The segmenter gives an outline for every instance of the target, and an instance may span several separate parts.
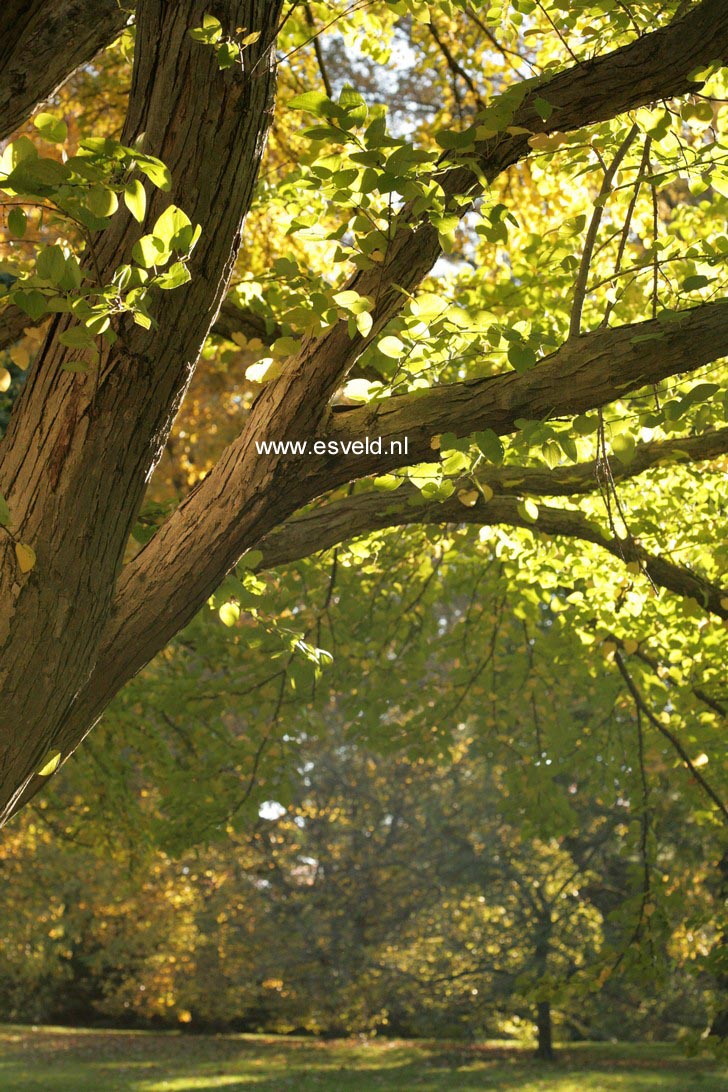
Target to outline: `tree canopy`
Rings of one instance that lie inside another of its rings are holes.
[[[719,383],[727,313],[721,296],[726,192],[723,92],[728,15],[717,0],[691,4],[386,2],[364,5],[241,3],[203,4],[74,5],[75,25],[42,3],[9,9],[2,114],[5,230],[3,344],[11,350],[2,386],[20,388],[2,445],[2,565],[3,807],[10,816],[74,750],[118,690],[204,606],[233,565],[244,566],[223,588],[222,620],[237,625],[251,571],[278,567],[388,527],[433,523],[477,557],[533,555],[532,595],[567,613],[588,648],[605,647],[639,703],[704,788],[707,807],[727,810],[701,767],[702,736],[723,712],[718,652],[728,611],[720,521],[724,501],[725,399]],[[627,673],[625,656],[643,656],[643,667],[679,660],[674,686],[692,696],[698,747],[676,735]],[[179,451],[175,494],[155,501],[162,453]],[[130,550],[130,536],[145,501],[157,506],[144,548]],[[190,383],[200,409],[191,432],[172,424]],[[324,440],[304,458],[265,442]],[[218,391],[212,406],[197,387],[215,374]],[[382,452],[357,450],[366,437],[382,437]],[[27,116],[52,93],[52,108]]]

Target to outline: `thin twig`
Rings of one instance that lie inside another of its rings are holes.
[[[630,146],[639,131],[637,124],[633,124],[617,152],[611,164],[605,171],[601,187],[587,232],[574,290],[574,295],[569,330],[569,337],[576,337],[580,335],[582,315],[592,257],[607,195],[611,192],[611,184]]]
[[[614,659],[623,678],[636,704],[654,726],[670,743],[688,768],[695,779],[705,792],[716,805],[728,823],[728,807],[699,771],[690,758],[679,739],[665,726],[659,720],[648,706],[627,669],[618,651],[614,655]]]
[[[315,55],[326,94],[330,100],[332,97],[332,86],[326,69],[322,50],[318,34],[314,34],[313,39],[313,44]],[[304,3],[304,9],[308,26],[315,32],[316,26],[309,3]]]

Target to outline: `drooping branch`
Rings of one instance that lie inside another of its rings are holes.
[[[626,564],[636,562],[655,584],[681,597],[694,599],[707,611],[728,620],[728,590],[712,583],[690,569],[648,552],[638,542],[612,537],[579,511],[539,506],[536,519],[524,514],[516,497],[494,497],[487,501],[481,496],[466,506],[456,494],[447,500],[423,502],[417,489],[407,483],[392,493],[367,492],[338,500],[296,517],[265,537],[256,547],[264,553],[259,569],[276,567],[327,549],[360,535],[390,527],[420,524],[448,524],[505,525],[557,537],[575,538],[598,546]]]
[[[45,0],[5,0],[0,9],[0,141],[6,140],[30,115],[36,106],[51,96],[75,69],[88,62],[118,36],[130,19],[134,0],[55,0],[51,5]]]
[[[645,700],[627,669],[619,652],[614,656],[619,670],[633,698],[638,709],[647,717],[650,722],[669,743],[679,756],[692,775],[696,782],[715,804],[728,823],[728,807],[715,790],[702,774],[691,759],[684,746],[675,734],[657,718]]]

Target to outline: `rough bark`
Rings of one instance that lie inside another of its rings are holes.
[[[259,41],[244,51],[242,64],[220,71],[214,49],[190,39],[188,29],[200,25],[209,5],[203,0],[146,0],[139,5],[137,43],[131,97],[122,140],[127,144],[145,132],[145,147],[166,162],[174,177],[171,194],[153,194],[147,216],[151,224],[171,200],[205,228],[191,260],[192,282],[154,300],[158,329],[147,331],[126,320],[119,325],[117,343],[103,354],[96,376],[80,377],[62,370],[69,355],[55,337],[69,320],[55,319],[15,410],[2,449],[0,487],[12,511],[14,536],[36,549],[37,563],[31,573],[20,573],[9,538],[3,535],[0,597],[5,605],[0,630],[0,685],[4,694],[0,730],[0,807],[8,810],[54,742],[57,726],[93,667],[128,534],[206,336],[227,289],[270,118],[273,88],[273,41],[281,5],[264,0],[233,0],[217,7],[230,32],[241,26],[262,32]],[[94,262],[104,281],[127,256],[143,228],[123,214],[98,241]]]
[[[51,96],[75,69],[88,62],[117,37],[129,20],[132,3],[121,4],[116,0],[55,0],[54,4],[43,0],[5,0],[0,11],[0,141],[6,140],[29,116],[37,105]]]

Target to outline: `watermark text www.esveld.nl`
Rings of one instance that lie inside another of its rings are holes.
[[[258,455],[291,455],[295,456],[350,455],[408,455],[408,436],[397,440],[379,437],[366,437],[360,440],[266,440],[254,441]]]

